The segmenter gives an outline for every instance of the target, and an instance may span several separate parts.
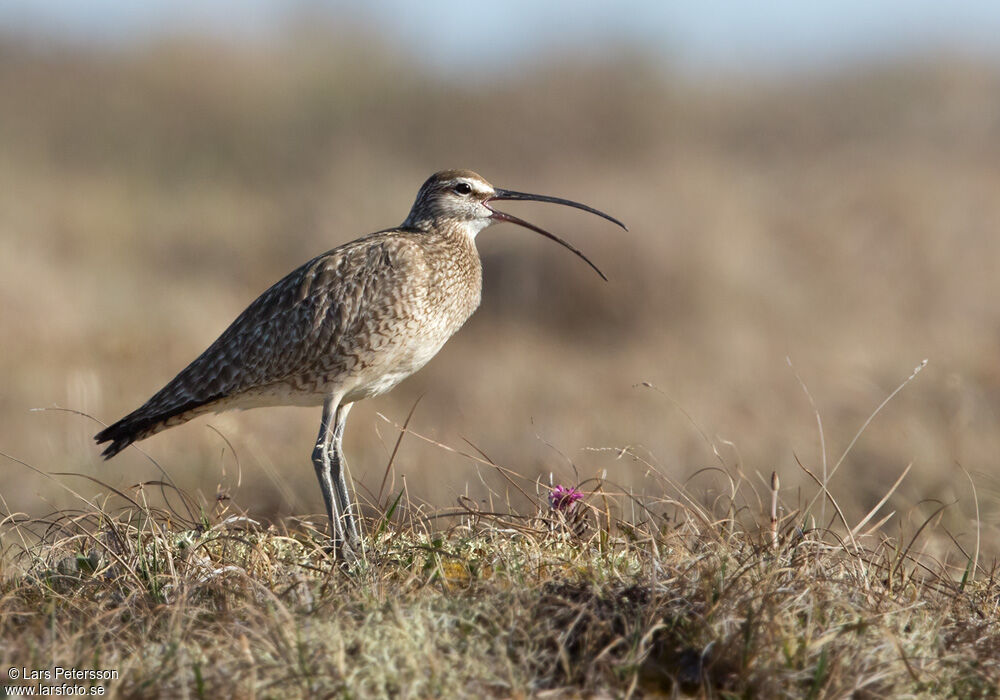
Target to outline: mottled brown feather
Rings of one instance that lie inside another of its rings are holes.
[[[264,292],[197,358],[139,408],[94,436],[98,443],[111,442],[102,454],[108,459],[133,442],[207,412],[266,405],[318,405],[330,394],[340,395],[345,402],[381,394],[426,363],[479,305],[482,269],[474,243],[460,228],[443,226],[430,231],[400,228],[375,233],[337,248],[308,261]]]

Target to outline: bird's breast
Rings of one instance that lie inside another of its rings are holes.
[[[358,357],[357,382],[347,397],[350,401],[383,394],[428,363],[477,308],[481,300],[482,270],[473,242],[469,241],[467,246],[426,246],[423,251],[423,270],[419,273],[412,272],[395,302],[393,312],[371,316],[364,333],[367,337],[365,357]]]

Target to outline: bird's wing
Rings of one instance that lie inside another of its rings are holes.
[[[307,391],[306,382],[333,375],[355,360],[352,351],[365,341],[362,335],[392,310],[388,306],[407,303],[403,296],[426,267],[419,248],[405,237],[379,232],[322,254],[291,272],[254,300],[208,348],[138,409],[96,436],[98,442],[115,441],[107,451],[113,454],[128,444],[199,414],[197,409],[280,383],[289,384],[293,389]]]

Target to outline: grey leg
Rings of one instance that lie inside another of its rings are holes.
[[[339,506],[335,483],[332,472],[331,444],[334,440],[335,428],[334,417],[338,410],[339,399],[330,396],[324,403],[322,420],[316,443],[312,455],[312,459],[320,485],[331,526],[331,537],[336,545],[343,545],[347,542],[342,521],[339,516]]]
[[[354,545],[360,542],[360,537],[356,522],[352,512],[352,503],[346,477],[346,460],[343,453],[342,440],[348,414],[353,404],[342,404],[337,407],[334,418],[335,425],[333,430],[331,455],[332,471],[332,480],[336,486],[342,521],[342,527],[346,532],[349,544]]]

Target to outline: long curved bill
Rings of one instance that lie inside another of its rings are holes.
[[[517,200],[534,201],[554,203],[579,209],[599,216],[627,230],[626,226],[619,220],[599,210],[574,201],[555,197],[526,193],[494,188],[494,195],[487,199],[485,203],[493,213],[491,217],[497,221],[504,221],[520,225],[562,245],[582,259],[603,279],[607,282],[607,277],[584,253],[566,241],[524,220],[509,214],[498,211],[489,206],[490,202],[496,200]]]

